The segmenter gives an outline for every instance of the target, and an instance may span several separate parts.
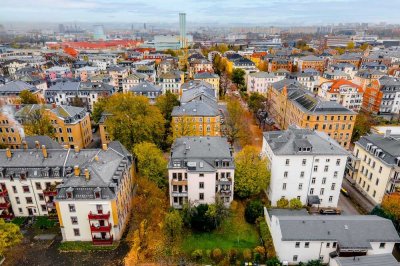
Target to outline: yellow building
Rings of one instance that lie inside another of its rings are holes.
[[[220,79],[220,77],[216,74],[211,73],[207,72],[202,72],[204,73],[199,73],[195,74],[194,79],[194,80],[198,80],[207,82],[207,83],[211,84],[216,91],[219,91]]]
[[[107,132],[105,122],[107,118],[108,115],[109,117],[109,114],[107,114],[103,113],[101,119],[99,121],[99,130],[101,141],[102,144],[106,144],[110,143],[111,139],[109,133]]]
[[[91,123],[89,115],[85,108],[62,105],[27,105],[15,113],[15,117],[22,125],[27,118],[29,114],[42,108],[44,113],[50,120],[54,128],[54,139],[62,145],[67,145],[72,148],[76,147],[85,148],[92,142],[92,134]]]
[[[43,92],[39,89],[25,82],[21,81],[12,81],[0,86],[0,104],[6,104],[10,105],[21,104],[21,100],[19,96],[19,95],[22,91],[27,90],[31,92],[36,98],[39,102],[44,102]]]
[[[0,144],[9,148],[14,149],[20,148],[22,142],[23,132],[22,126],[14,119],[12,115],[14,111],[13,107],[7,105],[7,108],[2,107],[2,112],[0,112]]]
[[[268,111],[269,115],[280,129],[287,129],[289,125],[296,125],[303,128],[308,128],[323,131],[345,148],[349,148],[353,129],[357,114],[350,110],[335,102],[326,101],[305,90],[301,84],[294,80],[288,80],[286,79],[281,81],[271,84],[268,94]]]

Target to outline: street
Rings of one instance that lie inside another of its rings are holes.
[[[338,208],[342,211],[342,215],[357,215],[361,214],[349,197],[347,197],[341,193],[339,197],[338,206]]]
[[[371,212],[374,207],[374,205],[368,200],[345,178],[343,178],[343,181],[342,186],[349,194],[349,201],[350,199],[362,208],[364,211],[364,213],[368,213]]]

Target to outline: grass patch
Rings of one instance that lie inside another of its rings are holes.
[[[114,244],[105,246],[93,245],[92,242],[74,241],[69,241],[67,242],[62,242],[59,247],[60,252],[61,251],[77,251],[86,252],[90,251],[109,250],[113,250],[117,248],[119,244]]]
[[[236,208],[233,208],[230,216],[224,220],[219,228],[212,232],[204,233],[189,232],[182,242],[181,249],[187,254],[191,254],[195,249],[210,250],[217,248],[227,251],[232,248],[239,250],[248,249],[246,248],[252,249],[257,246],[260,245],[259,236],[255,225],[252,225],[246,222],[244,218],[244,206],[242,202],[238,202]]]
[[[25,217],[17,217],[13,219],[12,220],[11,222],[19,226],[21,226],[24,222],[26,219]]]

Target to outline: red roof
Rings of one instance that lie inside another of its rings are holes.
[[[359,93],[363,93],[363,91],[362,87],[347,80],[343,79],[339,79],[337,80],[331,81],[332,83],[328,92],[333,93],[338,93],[340,88],[341,87],[345,85],[345,86],[349,86],[357,89]]]
[[[111,40],[109,41],[85,42],[65,42],[54,44],[50,44],[49,47],[60,47],[65,48],[67,47],[77,49],[101,49],[121,47],[135,47],[142,42],[135,40]]]

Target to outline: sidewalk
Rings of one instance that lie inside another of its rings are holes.
[[[371,212],[375,205],[372,203],[358,190],[345,178],[343,178],[343,181],[342,186],[349,194],[349,196],[353,202],[361,207],[364,211],[368,213]]]

